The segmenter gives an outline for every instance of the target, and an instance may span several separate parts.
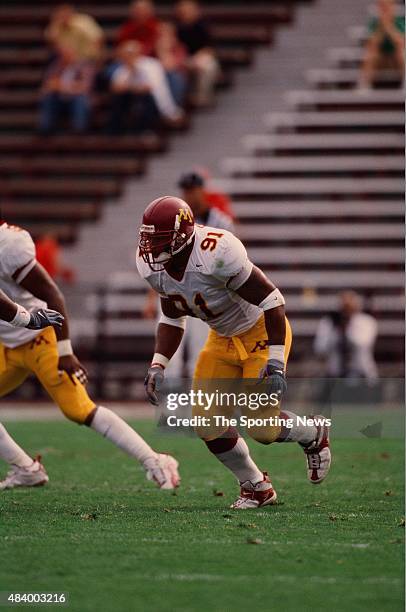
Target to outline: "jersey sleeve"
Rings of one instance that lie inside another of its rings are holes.
[[[8,239],[6,248],[2,251],[1,258],[1,268],[4,274],[8,277],[13,277],[17,271],[21,271],[15,279],[17,283],[20,283],[34,266],[36,262],[36,253],[34,243],[29,233],[24,230],[16,229],[10,229],[10,234]]]
[[[224,281],[225,286],[230,289],[236,290],[243,285],[250,276],[253,266],[252,262],[249,259],[245,248],[241,241],[229,232],[225,232],[224,235],[218,242],[214,259],[212,273],[215,278]]]

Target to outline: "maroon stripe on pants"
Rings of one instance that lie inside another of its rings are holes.
[[[216,439],[209,441],[205,441],[208,448],[213,454],[221,454],[225,452],[230,451],[236,444],[238,440],[239,435],[237,429],[231,426],[222,436]]]

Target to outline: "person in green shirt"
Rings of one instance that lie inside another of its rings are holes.
[[[404,78],[405,60],[404,56],[405,42],[405,22],[403,17],[396,15],[396,7],[393,0],[378,0],[377,6],[378,10],[377,16],[372,18],[368,26],[368,37],[365,47],[365,53],[362,65],[359,86],[364,89],[371,87],[379,71],[387,69],[395,70],[399,71],[402,82]]]

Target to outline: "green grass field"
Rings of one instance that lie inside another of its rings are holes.
[[[397,439],[336,440],[333,444],[334,463],[328,480],[318,488],[306,482],[303,457],[297,445],[250,446],[261,468],[269,470],[281,503],[259,511],[233,512],[227,508],[238,492],[233,479],[196,439],[156,434],[153,423],[137,422],[135,427],[160,449],[173,452],[181,462],[182,486],[176,493],[161,492],[145,481],[141,469],[93,432],[66,422],[8,423],[8,431],[31,452],[41,452],[52,482],[39,489],[7,491],[0,494],[0,591],[69,592],[69,611],[226,612],[235,609],[250,609],[294,611],[391,611],[403,610],[403,440]]]

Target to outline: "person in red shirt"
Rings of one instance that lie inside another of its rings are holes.
[[[143,55],[153,55],[159,34],[160,21],[156,18],[154,5],[151,0],[136,0],[130,4],[129,18],[121,27],[118,33],[117,40],[117,45],[130,40],[137,40],[141,45]]]
[[[229,217],[234,223],[236,219],[230,199],[227,194],[207,189],[206,184],[210,177],[208,170],[204,168],[196,168],[184,174],[177,185],[183,190],[183,197],[191,206],[191,202],[197,201],[205,202],[208,208],[216,208]]]
[[[36,259],[48,273],[52,279],[60,279],[70,283],[74,281],[75,276],[74,271],[70,268],[66,267],[61,264],[60,251],[60,247],[56,237],[51,234],[45,234],[37,239],[35,243],[36,253]]]

